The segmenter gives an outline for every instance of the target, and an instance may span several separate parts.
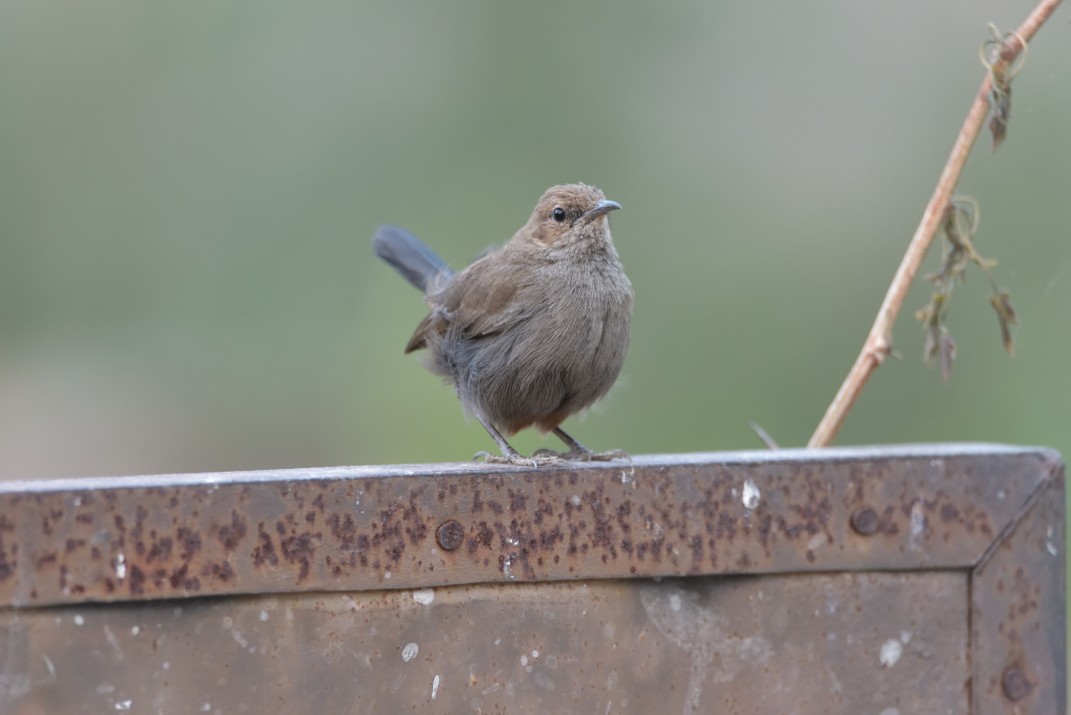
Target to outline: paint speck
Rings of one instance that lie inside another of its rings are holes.
[[[581,498],[577,495],[573,495],[570,499],[571,504],[575,507],[576,507],[580,506],[581,502]]]
[[[539,657],[539,651],[534,649],[531,652],[531,656],[534,660],[535,659]]]
[[[116,711],[124,711],[129,710],[132,704],[132,700],[129,699],[116,702],[114,706]]]
[[[923,511],[923,507],[920,501],[916,501],[913,505],[910,514],[910,528],[909,545],[912,550],[917,551],[921,550],[922,546],[920,541],[924,534],[926,526],[925,515]]]
[[[430,605],[434,600],[435,595],[433,589],[422,589],[420,590],[414,591],[412,595],[415,602],[421,605]]]
[[[484,689],[481,693],[483,695],[488,695],[498,691],[501,687],[500,683],[497,682]]]
[[[169,670],[170,668],[170,664],[167,660],[161,664],[162,669],[165,670]]]
[[[140,631],[140,627],[136,625],[134,625],[131,629],[131,635],[135,636],[139,635]]]
[[[234,627],[234,621],[232,617],[227,616],[223,618],[223,627],[230,633],[232,637],[239,646],[244,649],[249,647],[249,643],[244,637],[241,632]]]
[[[436,699],[440,683],[440,675],[436,674],[433,679],[432,684],[431,695],[431,699]]]
[[[76,614],[73,618],[75,625],[80,626],[84,625],[85,621],[84,617],[80,614]]]
[[[681,609],[681,596],[677,593],[672,593],[669,598],[669,603],[671,611],[679,612]]]
[[[897,663],[902,654],[902,646],[899,640],[893,639],[889,639],[881,646],[879,654],[879,661],[883,667],[891,667]]]
[[[503,563],[502,570],[505,577],[509,580],[515,580],[516,578],[512,571],[512,565],[516,559],[516,556],[511,554],[503,559]]]
[[[201,708],[200,708],[202,712],[208,712],[211,710],[211,706],[209,702],[204,702],[201,706]]]
[[[404,662],[410,662],[417,656],[419,649],[418,643],[412,642],[404,646],[401,652],[401,656]]]
[[[115,572],[118,580],[124,580],[127,572],[127,567],[125,561],[125,555],[121,552],[116,556],[115,563]]]
[[[259,616],[259,620],[263,622],[267,621],[269,617],[269,613],[265,610],[261,610]]]
[[[520,664],[523,666],[527,666],[528,664],[528,656],[524,654],[522,654],[519,659]]]
[[[815,550],[825,545],[828,541],[827,536],[823,533],[817,533],[808,540],[807,547],[808,550]]]
[[[494,642],[494,646],[495,644],[496,646],[501,644],[501,638],[496,638]]]
[[[902,631],[900,635],[900,641],[904,644],[908,644],[911,640],[912,636],[911,632],[907,631]]]
[[[1057,556],[1058,552],[1057,548],[1053,540],[1054,532],[1053,526],[1049,525],[1047,528],[1046,550],[1053,556]]]
[[[392,574],[390,570],[389,569],[384,572],[384,579],[386,580],[390,580],[392,576]]]
[[[753,510],[758,506],[761,497],[761,493],[752,479],[748,478],[745,482],[742,494],[742,502],[746,509]]]

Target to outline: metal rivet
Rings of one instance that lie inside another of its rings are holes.
[[[462,526],[456,520],[447,520],[438,527],[436,534],[437,541],[440,547],[448,552],[456,549],[461,545],[464,534]]]
[[[855,510],[850,517],[850,523],[852,527],[857,533],[867,536],[874,534],[878,530],[879,519],[878,515],[874,509],[867,507]]]
[[[1020,700],[1030,694],[1032,687],[1023,673],[1017,667],[1010,667],[1003,673],[1002,680],[1002,684],[1003,692],[1006,698],[1014,702]]]

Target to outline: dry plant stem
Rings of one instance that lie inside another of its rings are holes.
[[[809,448],[827,447],[833,440],[869,377],[892,350],[892,327],[901,308],[907,292],[942,222],[945,210],[950,201],[971,149],[981,131],[989,110],[988,99],[991,87],[991,76],[988,72],[963,124],[932,196],[924,211],[923,216],[890,286],[861,352],[808,443]],[[1005,46],[997,63],[1007,68],[1023,50],[1023,43],[1029,41],[1059,5],[1061,0],[1042,0]]]

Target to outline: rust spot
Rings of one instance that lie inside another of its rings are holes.
[[[315,551],[314,536],[308,533],[298,534],[282,540],[280,545],[284,558],[290,563],[299,565],[299,572],[297,580],[299,583],[305,580],[309,575],[311,563]]]
[[[959,510],[952,503],[944,503],[939,509],[940,518],[946,523],[952,522],[959,518],[960,514]],[[973,531],[973,522],[968,522],[968,531]]]
[[[211,576],[221,581],[226,582],[235,578],[236,574],[233,568],[229,562],[224,561],[219,563],[214,563],[209,566],[207,575]]]
[[[154,540],[146,556],[146,563],[151,563],[154,561],[166,561],[170,559],[173,543],[172,537],[162,537]]]
[[[8,562],[6,550],[2,539],[0,539],[0,581],[3,581],[12,576],[15,571],[15,565],[14,561]]]
[[[129,586],[131,594],[136,595],[140,595],[144,593],[144,586],[146,579],[145,574],[141,568],[135,564],[130,567],[129,582]]]
[[[525,511],[527,501],[527,496],[523,491],[510,489],[509,493],[510,501],[510,511],[515,512]]]
[[[328,525],[334,538],[339,542],[339,548],[346,551],[353,549],[357,533],[357,526],[351,515],[347,514],[341,516],[337,513],[331,515],[328,519]]]
[[[231,551],[235,550],[240,542],[244,537],[247,531],[245,520],[241,518],[236,510],[231,510],[231,524],[220,527],[218,533],[218,538],[226,550]]]
[[[199,534],[186,527],[179,527],[177,534],[177,539],[181,546],[181,550],[180,557],[184,560],[188,561],[202,548],[201,540]]]

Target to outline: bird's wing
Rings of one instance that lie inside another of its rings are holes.
[[[424,347],[429,336],[434,333],[443,334],[451,328],[459,330],[464,337],[473,339],[494,335],[528,319],[540,306],[531,302],[517,299],[533,283],[532,268],[524,263],[503,261],[501,256],[490,266],[485,258],[477,261],[451,279],[440,291],[429,296],[428,301],[432,310],[418,326],[406,348],[406,353]]]

